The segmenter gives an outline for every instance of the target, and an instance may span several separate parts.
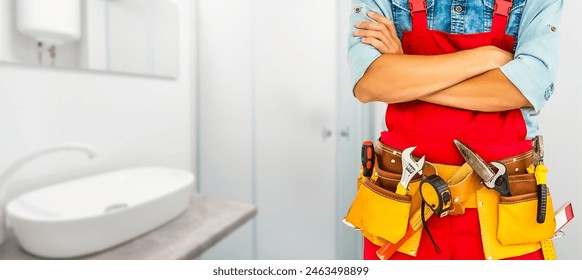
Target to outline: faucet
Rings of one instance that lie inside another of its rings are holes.
[[[61,151],[77,150],[86,153],[89,158],[93,158],[97,156],[95,149],[91,146],[77,143],[68,143],[46,148],[21,158],[9,166],[4,172],[0,174],[0,245],[6,241],[7,235],[7,229],[5,213],[6,197],[8,189],[5,185],[7,181],[11,178],[14,173],[27,163],[36,158],[49,154]]]

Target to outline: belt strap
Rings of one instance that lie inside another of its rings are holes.
[[[545,241],[541,241],[541,246],[545,261],[546,260],[555,260],[557,259],[554,247],[553,241],[551,240],[543,240]]]
[[[402,172],[402,168],[401,157],[402,151],[398,150],[387,145],[378,140],[374,145],[374,147],[376,154],[377,166],[382,167],[379,168],[392,173],[401,174]],[[508,158],[497,160],[507,166],[509,175],[527,174],[527,167],[531,165],[533,160],[533,151],[530,151]],[[425,161],[425,165],[423,168],[423,174],[426,175],[437,174],[436,167],[437,163]],[[420,175],[416,175],[413,179],[420,179]],[[413,157],[416,161],[419,158]],[[441,168],[446,166],[441,164]]]

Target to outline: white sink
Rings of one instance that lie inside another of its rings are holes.
[[[11,201],[7,206],[7,217],[22,248],[31,254],[46,258],[73,258],[105,250],[143,234],[154,229],[178,216],[186,210],[190,197],[194,177],[192,173],[181,170],[157,167],[148,167],[116,171],[58,184],[27,193]]]

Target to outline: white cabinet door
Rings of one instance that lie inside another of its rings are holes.
[[[256,122],[257,182],[256,193],[259,212],[257,223],[257,258],[262,259],[335,259],[335,231],[337,223],[336,214],[335,167],[336,134],[337,57],[337,2],[329,0],[302,0],[288,1],[256,0],[253,12],[254,72],[256,99]]]

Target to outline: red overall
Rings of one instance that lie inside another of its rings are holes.
[[[400,150],[415,146],[414,154],[418,156],[426,156],[426,160],[431,162],[452,165],[461,165],[465,162],[454,144],[453,139],[459,139],[470,146],[486,161],[495,161],[522,153],[531,149],[531,141],[525,139],[527,131],[523,117],[519,109],[501,112],[486,113],[447,107],[419,101],[389,104],[386,114],[387,131],[382,132],[380,142]],[[495,46],[512,53],[515,37],[505,34],[509,11],[512,1],[496,0],[491,31],[477,34],[451,34],[428,29],[426,8],[423,0],[409,0],[412,19],[412,31],[403,32],[402,43],[404,54],[437,55],[488,45]],[[427,223],[433,238],[440,248],[442,253],[437,254],[426,232],[423,231],[417,256],[413,257],[397,252],[391,259],[484,259],[478,215],[476,209],[467,209],[463,215],[429,219]],[[364,247],[364,259],[378,259],[375,252],[380,248],[365,238]],[[513,259],[543,259],[542,250]]]

